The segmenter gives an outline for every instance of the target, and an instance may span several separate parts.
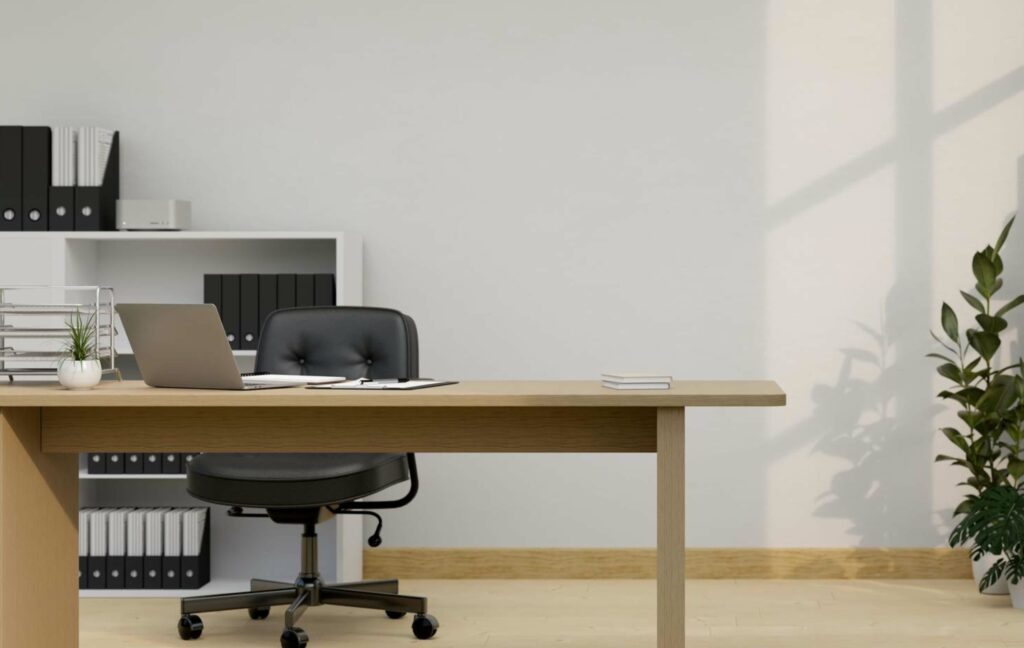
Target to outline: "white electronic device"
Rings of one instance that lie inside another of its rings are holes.
[[[191,224],[191,202],[182,200],[155,200],[123,199],[117,201],[117,230],[138,230],[171,231],[190,229]]]

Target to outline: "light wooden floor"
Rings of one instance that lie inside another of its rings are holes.
[[[746,580],[687,582],[687,644],[689,648],[897,648],[985,648],[1024,647],[1024,611],[1011,610],[1007,597],[979,596],[970,581],[788,581]],[[311,635],[310,648],[380,648],[421,646],[469,648],[575,648],[650,648],[654,645],[655,591],[654,581],[407,581],[402,591],[430,596],[432,613],[442,622],[438,636],[431,643],[420,643],[411,636],[408,619],[393,622],[374,612],[321,607],[308,611],[301,624]],[[162,599],[89,599],[81,601],[81,648],[149,647],[206,648],[277,647],[284,611],[275,610],[268,621],[251,622],[243,611],[203,614],[206,628],[201,641],[188,645],[176,638],[177,601]]]

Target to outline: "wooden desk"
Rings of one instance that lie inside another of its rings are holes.
[[[595,382],[475,382],[406,393],[331,392],[297,389],[245,392],[151,389],[137,382],[106,383],[94,391],[70,392],[55,386],[0,386],[0,648],[22,647],[71,648],[78,645],[77,549],[78,453],[87,451],[494,452],[658,452],[658,648],[678,648],[684,645],[684,414],[685,407],[784,406],[787,397],[775,383],[766,381],[676,382],[670,390],[635,392],[606,390]],[[166,628],[153,628],[173,638],[176,619],[168,619]]]

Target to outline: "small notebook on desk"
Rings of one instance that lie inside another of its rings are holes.
[[[260,384],[293,385],[297,386],[306,385],[324,385],[336,383],[340,383],[346,381],[346,377],[332,376],[296,375],[260,373],[255,373],[243,374],[243,383],[248,384]]]
[[[376,380],[364,379],[358,379],[342,382],[319,385],[307,385],[308,389],[366,390],[412,390],[457,384],[457,381],[441,381],[430,379],[380,379]]]

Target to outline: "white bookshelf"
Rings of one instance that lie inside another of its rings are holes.
[[[331,273],[335,275],[338,305],[362,305],[362,239],[358,234],[336,231],[187,231],[183,232],[17,232],[0,234],[0,285],[101,285],[113,287],[116,303],[202,303],[204,274],[230,274]],[[227,517],[222,506],[213,508],[212,580],[200,593],[220,593],[247,589],[249,577],[274,577],[289,581],[294,578],[294,557],[299,547],[299,534],[291,526]],[[83,467],[79,473],[81,506],[194,506],[199,504],[184,491],[184,475],[89,475]],[[362,520],[354,516],[337,516],[334,527],[321,525],[323,573],[338,580],[359,580],[362,575]],[[180,597],[196,592],[183,590],[82,590],[82,597]],[[130,345],[122,332],[115,341],[119,365],[129,378],[136,377]],[[234,351],[241,370],[250,371],[255,351]],[[336,551],[330,552],[330,543],[335,542]]]

